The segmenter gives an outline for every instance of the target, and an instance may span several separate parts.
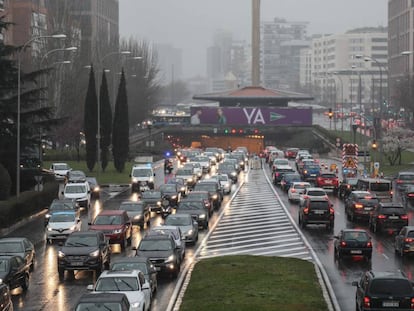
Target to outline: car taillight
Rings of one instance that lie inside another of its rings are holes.
[[[380,214],[380,216],[379,214],[377,218],[380,219],[386,219],[387,217],[387,216]]]
[[[404,242],[408,243],[412,243],[414,240],[413,238],[406,238],[405,237]]]
[[[346,247],[346,242],[345,241],[341,241],[340,246],[342,247]]]
[[[304,174],[307,174],[307,170],[304,170]]]
[[[408,215],[404,214],[405,215],[401,215],[400,218],[404,220],[408,220]]]
[[[275,173],[275,175],[277,178],[280,174],[281,173]]]
[[[363,205],[361,204],[355,204],[355,208],[358,209],[363,208]]]
[[[335,212],[333,208],[331,208],[329,209],[330,213],[330,214],[334,214]]]
[[[368,296],[364,296],[363,301],[364,308],[370,308],[370,298]]]
[[[365,245],[369,248],[372,248],[372,242],[367,242],[367,245]]]
[[[414,193],[410,193],[409,192],[408,197],[414,197]]]
[[[291,189],[291,193],[296,193],[297,191],[295,189]]]
[[[347,185],[347,189],[350,189],[351,187],[351,185]]]
[[[304,214],[308,214],[309,212],[309,208],[304,208],[304,211],[303,209]]]
[[[396,180],[396,183],[399,184],[403,183],[403,181],[401,180]]]
[[[411,298],[410,308],[413,309],[414,309],[414,298]]]

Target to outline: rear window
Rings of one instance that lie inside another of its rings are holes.
[[[380,191],[378,192],[385,191],[390,191],[391,189],[391,183],[386,183],[374,182],[376,183],[371,183],[371,191]]]
[[[329,209],[329,205],[327,201],[311,201],[309,207],[311,207],[313,209],[325,210]]]
[[[371,294],[381,295],[394,296],[407,296],[412,294],[412,288],[410,283],[408,280],[400,279],[378,279],[372,281],[371,286],[369,290]]]
[[[323,178],[336,178],[336,175],[334,174],[321,174],[320,176]]]
[[[323,196],[327,194],[323,191],[317,190],[311,190],[313,191],[308,191],[308,193],[306,193],[310,196]]]
[[[398,179],[403,180],[414,180],[414,174],[401,174]]]
[[[376,198],[369,198],[371,199],[365,198],[363,198],[359,200],[361,203],[366,204],[378,204],[379,202],[380,201]]]

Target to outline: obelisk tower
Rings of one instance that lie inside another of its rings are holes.
[[[251,78],[252,82],[252,86],[260,86],[260,0],[252,0],[252,68],[251,66],[252,74]]]

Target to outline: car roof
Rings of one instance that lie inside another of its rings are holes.
[[[24,237],[7,237],[5,238],[0,238],[0,242],[21,242],[25,240],[29,241],[31,241]]]
[[[347,232],[358,232],[367,233],[366,230],[362,229],[354,228],[345,228],[340,231]]]
[[[322,191],[326,192],[325,189],[324,189],[320,187],[311,187],[307,188],[308,193],[310,191]]]
[[[408,279],[402,271],[376,271],[370,270],[369,273],[373,275],[376,279],[379,278],[393,278]]]
[[[99,233],[103,233],[101,231],[89,230],[87,231],[75,231],[69,234],[72,236],[75,235],[75,236],[79,235],[84,236],[95,236],[101,234]]]
[[[103,210],[96,216],[103,215],[121,215],[126,212],[123,210]]]

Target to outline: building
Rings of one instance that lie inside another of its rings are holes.
[[[181,49],[177,48],[170,44],[157,44],[154,46],[157,52],[158,56],[158,60],[160,73],[160,77],[163,84],[170,84],[174,82],[174,80],[181,80],[183,77],[183,58]]]
[[[291,22],[276,17],[273,21],[266,21],[261,23],[261,84],[265,87],[272,89],[284,89],[294,91],[298,89],[299,83],[300,52],[304,47],[308,47],[309,43],[307,37],[307,22]]]

